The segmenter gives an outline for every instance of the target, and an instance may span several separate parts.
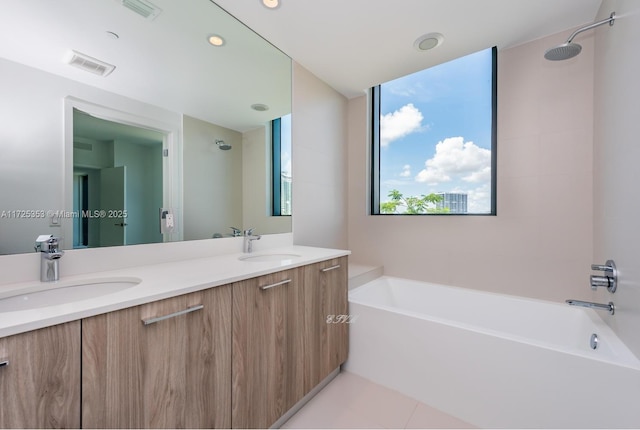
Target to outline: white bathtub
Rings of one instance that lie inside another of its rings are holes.
[[[353,317],[350,327],[350,353],[345,369],[403,393],[477,426],[487,428],[640,428],[640,362],[593,310],[573,307],[563,304],[432,284],[384,276],[349,292],[349,312]],[[590,339],[593,332],[599,336],[598,349],[590,349]]]

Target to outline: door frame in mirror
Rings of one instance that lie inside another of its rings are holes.
[[[175,227],[173,232],[164,234],[163,241],[168,242],[182,241],[183,236],[182,151],[183,147],[182,136],[182,124],[180,120],[173,121],[153,119],[111,107],[93,103],[67,95],[64,99],[64,126],[63,195],[64,209],[59,219],[62,229],[62,235],[65,239],[63,246],[67,248],[73,247],[73,216],[68,214],[73,214],[74,203],[73,198],[73,143],[74,137],[73,116],[74,108],[101,119],[156,131],[164,135],[163,144],[163,164],[163,206],[173,209]]]

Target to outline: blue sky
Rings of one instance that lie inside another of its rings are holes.
[[[381,85],[381,158],[380,175],[381,201],[386,201],[390,190],[398,188],[405,196],[427,194],[434,192],[468,192],[469,212],[490,213],[491,143],[491,110],[492,50],[488,49]]]
[[[292,170],[291,169],[291,114],[281,117],[281,171],[286,174],[291,175]]]

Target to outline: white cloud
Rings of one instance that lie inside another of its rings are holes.
[[[410,177],[411,175],[411,166],[407,164],[408,165],[404,165],[403,168],[402,172],[400,174],[401,177]]]
[[[422,127],[423,114],[411,103],[408,104],[393,112],[381,116],[380,121],[380,143],[382,147],[386,147],[393,141],[420,130]]]
[[[490,182],[486,182],[477,188],[469,190],[470,189],[456,189],[451,192],[462,192],[467,194],[468,213],[489,213],[491,209],[491,197]]]
[[[402,97],[414,97],[422,94],[426,91],[422,83],[418,82],[407,82],[401,79],[392,83],[388,83],[385,85],[386,89],[392,94]]]
[[[292,169],[291,164],[292,164],[291,155],[289,152],[283,151],[281,155],[281,170],[289,174],[291,174]]]
[[[458,179],[468,182],[474,183],[478,183],[489,180],[491,176],[491,151],[477,146],[472,142],[464,142],[464,137],[452,137],[439,142],[436,146],[436,154],[425,162],[425,169],[421,170],[415,178],[416,182],[426,183],[430,185],[436,185],[442,182],[447,182]]]
[[[466,176],[462,177],[462,180],[467,182],[476,183],[486,182],[491,180],[491,166],[487,166],[479,170],[473,172]]]

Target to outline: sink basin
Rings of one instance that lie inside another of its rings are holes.
[[[295,258],[302,257],[298,254],[284,253],[273,253],[271,254],[266,254],[246,255],[239,257],[239,260],[249,262],[284,262],[289,261]]]
[[[34,309],[74,302],[99,297],[121,291],[139,284],[142,279],[134,278],[103,278],[99,279],[87,280],[68,283],[63,282],[57,283],[41,283],[34,287],[22,289],[18,294],[8,297],[0,299],[0,312],[8,312]]]

